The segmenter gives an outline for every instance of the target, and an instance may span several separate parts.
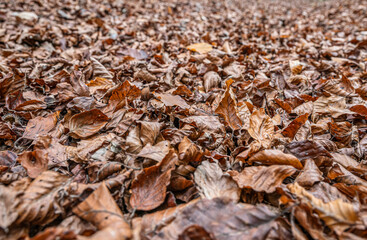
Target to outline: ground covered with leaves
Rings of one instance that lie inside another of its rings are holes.
[[[367,70],[367,5],[365,1],[241,1],[153,1],[81,1],[8,0],[0,2],[0,239],[32,239],[37,240],[70,239],[203,239],[208,240],[255,239],[367,239]]]

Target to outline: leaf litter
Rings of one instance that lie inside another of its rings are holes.
[[[0,239],[180,239],[367,239],[366,207],[367,201],[367,38],[366,19],[367,6],[362,0],[290,1],[271,0],[195,1],[41,1],[22,0],[0,2]]]

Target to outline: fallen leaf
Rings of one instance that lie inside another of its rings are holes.
[[[217,163],[211,163],[205,160],[196,170],[194,174],[194,178],[195,182],[198,186],[199,191],[202,197],[210,199],[218,197],[222,197],[224,196],[234,200],[236,202],[238,202],[240,198],[240,190],[236,184],[229,175],[224,174],[220,168]]]
[[[190,105],[187,104],[186,101],[179,96],[170,94],[168,93],[162,93],[160,94],[158,93],[154,95],[167,106],[169,107],[172,106],[178,106],[184,109],[190,108]]]
[[[312,159],[309,159],[305,161],[305,165],[300,173],[295,180],[300,186],[305,187],[310,187],[314,185],[314,184],[323,180],[322,173],[318,168],[315,163]]]
[[[342,231],[348,227],[348,225],[354,223],[359,220],[357,213],[357,211],[353,205],[349,203],[344,202],[340,199],[339,199],[326,203],[310,194],[303,188],[296,183],[294,184],[289,184],[288,187],[292,193],[296,195],[298,198],[302,199],[312,207],[319,216],[325,223],[328,226],[333,229]]]
[[[207,43],[195,43],[197,44],[192,44],[186,47],[189,50],[200,53],[200,54],[204,54],[209,52],[213,49],[211,45]]]
[[[249,188],[254,190],[258,192],[263,192],[270,193],[275,192],[276,188],[280,186],[285,178],[290,176],[294,174],[297,170],[291,166],[277,165],[267,166],[269,167],[262,166],[250,167],[246,167],[243,171],[239,173],[236,171],[229,171],[229,173],[232,177],[237,183],[240,188]]]
[[[302,125],[304,125],[308,118],[309,114],[306,113],[298,117],[294,120],[282,131],[282,135],[286,137],[288,137],[293,140],[293,139]]]
[[[106,238],[114,240],[115,239],[129,239],[133,236],[129,225],[125,220],[121,211],[115,202],[105,184],[106,183],[102,183],[91,195],[81,203],[73,209],[73,212],[83,219],[92,223],[100,230],[92,236],[95,239]]]
[[[93,135],[103,128],[107,123],[109,119],[106,115],[104,115],[101,111],[97,109],[92,109],[94,110],[87,111],[77,114],[70,118],[69,123],[70,136],[74,137],[75,138],[85,138],[89,137]]]
[[[264,150],[257,153],[251,157],[248,161],[249,164],[253,164],[254,162],[261,163],[267,165],[290,165],[298,169],[302,169],[304,167],[301,163],[298,159],[298,158],[291,154],[286,154],[279,150]]]
[[[215,110],[215,113],[217,113],[221,115],[225,120],[225,121],[233,130],[237,130],[241,128],[243,124],[241,120],[238,115],[237,104],[235,96],[229,84],[226,91],[222,96],[219,104]]]
[[[274,125],[270,117],[265,114],[265,110],[263,109],[258,109],[260,110],[255,110],[252,114],[250,118],[250,123],[248,131],[251,136],[252,137],[256,140],[260,142],[261,145],[265,148],[269,148],[271,145],[274,135]]]
[[[130,199],[130,203],[131,207],[138,210],[147,211],[152,210],[156,208],[164,202],[166,195],[166,189],[170,182],[172,167],[169,168],[164,171],[163,167],[166,161],[172,161],[174,154],[171,150],[159,164],[151,167],[145,168],[142,171],[134,180],[131,187],[132,193]]]

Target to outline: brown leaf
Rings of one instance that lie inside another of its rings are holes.
[[[280,165],[290,165],[298,169],[302,169],[303,165],[301,163],[298,159],[298,158],[290,154],[283,153],[282,151],[278,150],[264,150],[257,153],[251,157],[248,161],[249,165],[255,162],[261,163],[267,165],[275,165],[273,164]]]
[[[19,202],[16,206],[17,211],[19,216],[16,221],[16,224],[27,223],[31,222],[34,224],[39,224],[43,225],[51,222],[59,216],[62,212],[61,206],[62,206],[61,202],[64,199],[59,199],[58,197],[61,192],[65,191],[65,186],[67,183],[67,177],[56,172],[50,171],[45,171],[40,175],[28,186]]]
[[[293,140],[293,139],[302,125],[304,125],[308,118],[309,114],[308,115],[307,113],[300,116],[295,119],[282,131],[282,135],[286,137],[288,137]]]
[[[249,188],[254,190],[258,192],[263,192],[270,193],[275,192],[276,188],[280,186],[285,178],[290,176],[294,174],[297,170],[291,166],[277,165],[273,165],[268,167],[263,166],[251,167],[246,167],[243,171],[239,173],[236,171],[229,171],[229,173],[232,177],[237,183],[240,188]]]
[[[122,85],[113,90],[111,96],[109,100],[109,104],[112,104],[118,106],[121,105],[122,107],[125,102],[129,102],[134,99],[138,98],[141,94],[141,90],[133,84],[132,84],[127,80],[125,80],[122,84]],[[116,110],[118,110],[116,106]]]
[[[251,136],[252,137],[256,140],[260,142],[261,145],[265,148],[269,148],[273,139],[274,135],[274,125],[270,117],[265,114],[265,110],[261,108],[262,109],[256,110],[252,113],[252,114],[250,118],[250,123],[248,131]]]
[[[293,142],[286,145],[286,150],[293,154],[295,156],[300,160],[304,160],[309,158],[313,159],[317,157],[322,156],[331,157],[330,153],[320,144],[314,141],[306,140],[305,141]]]
[[[129,239],[133,236],[129,225],[125,220],[121,211],[115,202],[104,182],[91,195],[81,203],[73,209],[73,212],[85,220],[90,222],[96,226],[100,230],[91,237],[94,239],[99,239],[103,238],[115,240],[122,239]]]
[[[97,76],[94,80],[90,81],[87,85],[89,88],[91,94],[93,95],[97,92],[101,94],[102,94],[111,88],[115,85],[113,81],[109,79],[98,77]]]
[[[233,130],[237,130],[241,128],[243,124],[241,120],[238,115],[237,105],[236,98],[230,86],[230,84],[228,84],[226,91],[223,96],[222,96],[219,104],[215,110],[215,113],[217,113],[221,115],[225,120],[225,121]]]
[[[199,191],[201,196],[204,198],[213,199],[211,198],[221,197],[225,196],[237,202],[239,201],[240,197],[240,190],[235,182],[231,178],[230,176],[224,174],[220,168],[217,163],[211,163],[205,160],[196,170],[194,174],[194,178],[195,182],[198,186]]]
[[[58,122],[59,112],[55,112],[54,114],[51,114],[46,117],[36,117],[32,119],[29,121],[23,134],[23,138],[35,140],[38,136],[42,136],[46,135],[52,131],[56,126],[57,120]]]
[[[26,151],[19,155],[18,159],[17,160],[27,171],[28,176],[32,178],[35,178],[48,169],[48,155],[46,151],[42,150],[36,150],[34,151]]]
[[[255,206],[244,204],[239,204],[220,198],[214,199],[204,199],[192,204],[188,207],[184,208],[172,217],[166,226],[163,226],[152,233],[153,239],[176,239],[187,229],[192,226],[198,226],[203,228],[216,239],[220,240],[225,239],[264,239],[268,236],[272,235],[279,239],[281,233],[290,238],[289,225],[283,224],[281,219],[266,206]],[[147,235],[142,235],[143,238]]]
[[[189,50],[200,53],[200,54],[204,54],[209,52],[213,49],[211,45],[207,43],[195,43],[197,44],[192,44],[186,47]]]
[[[355,105],[351,107],[350,110],[362,116],[367,117],[367,107],[364,105]]]
[[[85,138],[89,137],[93,135],[103,128],[107,123],[109,119],[106,115],[104,115],[101,111],[97,109],[92,109],[94,110],[87,111],[77,114],[70,118],[69,123],[70,136],[74,137],[75,138]]]
[[[13,207],[17,200],[16,199],[16,191],[8,187],[6,187],[2,185],[0,185],[0,229],[8,229],[18,217],[18,213]],[[0,233],[1,235],[1,230]]]
[[[170,143],[167,141],[162,141],[153,146],[149,143],[146,145],[144,147],[139,153],[137,156],[140,157],[148,158],[154,160],[158,162],[162,161],[162,160],[168,153],[171,147],[170,148]]]
[[[354,223],[359,220],[357,213],[357,211],[352,204],[344,202],[340,199],[339,199],[326,203],[310,194],[303,188],[296,183],[294,184],[289,184],[288,187],[292,193],[296,195],[298,198],[302,199],[312,207],[319,216],[325,223],[328,226],[332,229],[343,231],[343,229],[347,228],[349,224]]]
[[[195,116],[187,117],[181,120],[185,123],[189,123],[187,124],[193,125],[197,127],[202,131],[219,132],[224,132],[224,128],[223,124],[219,121],[218,117],[214,116],[208,116],[202,115],[204,116]]]
[[[171,161],[175,154],[171,150],[161,162],[157,165],[143,169],[134,180],[131,186],[132,194],[130,198],[130,206],[138,210],[148,211],[156,208],[164,202],[166,195],[167,186],[169,185],[171,176],[172,167],[167,168],[169,169],[164,170],[164,165],[167,161]]]
[[[199,162],[201,159],[203,155],[203,154],[199,147],[194,143],[186,136],[184,136],[184,137],[178,146],[178,156],[179,160],[186,164],[187,164],[190,162]]]
[[[0,122],[0,139],[14,139],[12,140],[16,139],[16,135],[15,134],[11,129],[8,124],[7,124],[4,122]]]
[[[322,173],[318,168],[315,163],[312,159],[309,159],[305,161],[305,165],[300,173],[295,180],[298,184],[304,187],[310,187],[314,185],[314,184],[323,180]]]
[[[89,138],[86,140],[82,140],[78,143],[77,147],[67,146],[66,145],[65,152],[67,155],[67,157],[77,162],[85,162],[89,161],[91,157],[96,151],[109,144],[116,138],[116,135],[112,133],[108,133],[110,134],[103,135],[99,135]]]

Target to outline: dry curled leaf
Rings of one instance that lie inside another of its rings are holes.
[[[304,125],[308,118],[309,114],[306,113],[298,117],[294,120],[282,131],[282,135],[291,139],[293,139],[298,131],[302,125]]]

